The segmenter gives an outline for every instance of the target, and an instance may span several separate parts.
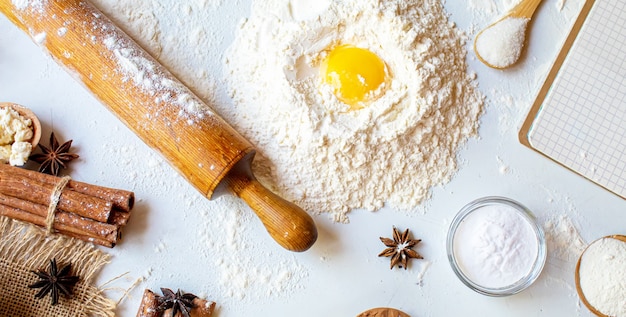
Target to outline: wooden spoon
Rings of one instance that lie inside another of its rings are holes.
[[[410,317],[409,315],[401,311],[392,308],[388,308],[383,307],[379,308],[376,308],[365,311],[359,314],[357,317]]]
[[[479,41],[486,31],[490,30],[509,18],[523,19],[529,22],[542,0],[523,0],[501,18],[484,29],[477,34],[474,43],[474,50],[478,59],[486,65],[492,68],[499,69],[504,69],[511,66],[517,62],[521,53],[526,35],[527,23],[524,27],[524,36],[521,43],[516,43],[519,50],[512,52],[514,54],[513,58],[506,61],[502,64],[497,64],[493,61],[489,61],[487,56],[482,56],[480,52],[480,48],[476,45]],[[486,34],[489,36],[490,32]]]
[[[8,102],[0,102],[0,108],[4,108],[7,107],[13,109],[23,117],[31,120],[32,124],[31,128],[33,129],[33,135],[30,141],[34,151],[35,147],[36,148],[41,137],[41,124],[37,116],[29,109],[20,105]]]
[[[597,316],[602,317],[611,317],[597,310],[594,306],[589,303],[584,294],[581,287],[580,282],[580,267],[581,261],[588,247],[597,241],[604,239],[616,239],[626,243],[626,236],[622,235],[610,235],[612,236],[607,236],[599,239],[591,243],[582,253],[577,263],[575,270],[575,281],[576,289],[580,299],[583,303],[591,312]]]

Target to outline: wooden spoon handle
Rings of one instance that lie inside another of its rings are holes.
[[[244,200],[252,209],[260,219],[271,237],[283,247],[289,250],[297,252],[305,251],[313,245],[317,238],[317,231],[315,223],[309,214],[296,205],[279,197],[261,184],[253,175],[250,168],[249,161],[242,161],[240,166],[235,167],[226,177],[224,180],[232,192],[237,196]]]
[[[522,18],[531,19],[542,0],[525,0],[521,2],[509,12],[508,16]]]

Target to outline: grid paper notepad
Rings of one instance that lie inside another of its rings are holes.
[[[623,198],[626,198],[626,0],[587,0],[573,28],[520,132],[520,141],[524,144]]]

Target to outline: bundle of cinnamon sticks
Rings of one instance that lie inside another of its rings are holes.
[[[65,187],[61,190],[52,225],[53,230],[62,234],[108,247],[114,247],[121,237],[121,229],[128,221],[134,202],[134,193],[129,191],[103,187],[76,181],[70,180]],[[0,164],[0,215],[45,227],[52,193],[56,185],[62,180],[58,177],[3,164]]]

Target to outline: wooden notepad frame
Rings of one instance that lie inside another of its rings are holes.
[[[594,0],[586,0],[573,26],[564,43],[562,48],[557,56],[553,65],[547,76],[545,81],[538,94],[537,97],[520,129],[518,137],[521,143],[557,163],[584,177],[621,197],[626,199],[626,191],[623,185],[624,181],[620,178],[620,184],[614,184],[614,180],[610,180],[612,184],[608,186],[600,181],[597,181],[603,177],[596,176],[596,181],[582,172],[551,156],[550,154],[555,154],[558,150],[548,153],[544,153],[546,140],[552,141],[552,138],[542,139],[544,150],[534,147],[532,143],[533,126],[540,114],[553,86],[559,75],[566,60],[575,44],[580,32],[588,18],[596,1]],[[544,134],[547,129],[545,125],[551,121],[547,119],[540,131]],[[574,66],[568,65],[570,70]],[[624,175],[619,172],[615,175]],[[560,155],[562,160],[564,155]]]

